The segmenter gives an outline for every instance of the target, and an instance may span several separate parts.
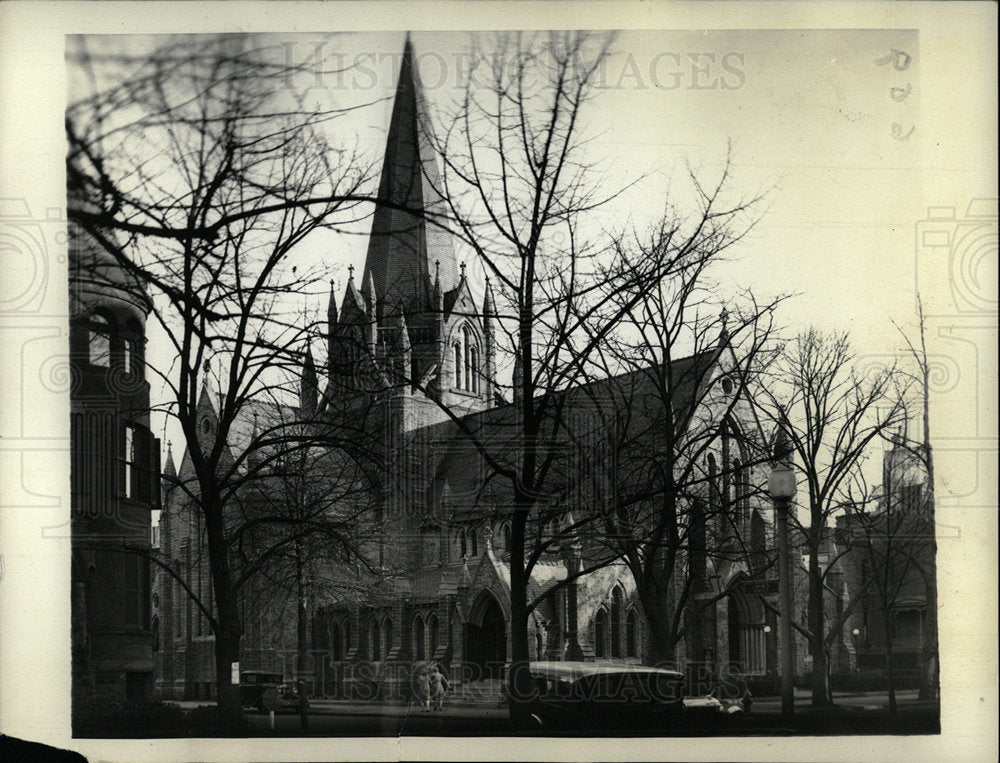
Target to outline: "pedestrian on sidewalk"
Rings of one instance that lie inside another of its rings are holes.
[[[416,698],[424,711],[429,713],[431,698],[431,680],[429,671],[426,663],[421,662],[415,666],[413,679]]]
[[[448,680],[437,663],[434,663],[429,676],[430,680],[430,693],[436,710],[442,710],[446,692],[450,687]]]

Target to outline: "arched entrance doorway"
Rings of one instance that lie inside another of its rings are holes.
[[[466,649],[467,661],[474,667],[474,680],[480,678],[501,678],[506,659],[506,625],[504,613],[499,603],[492,594],[485,592],[476,601],[470,613],[470,619],[466,626]]]
[[[753,675],[766,673],[767,660],[764,628],[765,624],[764,609],[759,599],[754,595],[749,596],[739,589],[735,589],[728,596],[728,617],[729,657],[730,665],[741,674]]]

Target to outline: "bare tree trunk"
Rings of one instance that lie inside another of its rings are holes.
[[[819,566],[817,549],[815,545],[810,548],[809,559],[809,623],[811,650],[813,658],[812,677],[812,706],[817,707],[832,705],[829,689],[826,652],[824,641],[824,605],[822,575]]]
[[[217,606],[217,625],[215,635],[216,679],[217,706],[222,730],[239,731],[244,724],[239,689],[231,680],[232,664],[239,662],[242,627],[239,616],[236,591],[233,584],[224,534],[223,513],[211,491],[202,491],[206,518],[206,533],[209,551],[209,559]]]
[[[296,582],[297,604],[297,651],[296,684],[298,691],[298,709],[300,720],[300,726],[303,733],[309,733],[309,710],[304,677],[308,669],[308,619],[305,582],[303,572],[303,564],[301,543],[296,546]]]
[[[921,686],[919,695],[920,699],[934,699],[938,698],[939,682],[938,622],[938,606],[936,560],[937,547],[936,540],[936,530],[934,472],[929,430],[929,371],[924,343],[924,329],[922,305],[920,315],[921,346],[923,354],[921,366],[923,386],[923,449],[927,478],[927,488],[925,492],[927,529],[930,547],[925,578],[926,616],[924,631]]]
[[[677,640],[673,625],[673,613],[666,604],[658,588],[643,586],[639,596],[649,630],[649,641],[645,663],[651,666],[675,664]]]
[[[895,715],[897,712],[897,706],[895,686],[895,678],[893,660],[891,625],[888,611],[884,619],[885,650],[887,678],[887,689],[890,714]]]
[[[527,630],[528,613],[527,608],[527,577],[525,573],[524,559],[525,532],[528,513],[527,509],[518,507],[514,513],[511,531],[510,572],[511,576],[511,618],[510,622],[511,662],[507,685],[509,698],[509,712],[512,722],[518,727],[526,724],[526,703],[530,696],[532,686],[529,665],[529,652]]]
[[[224,731],[241,731],[244,721],[238,685],[231,684],[231,665],[239,660],[240,642],[240,635],[230,627],[220,629],[216,634],[215,652],[216,662],[217,705],[221,727]],[[220,605],[220,617],[224,607]]]

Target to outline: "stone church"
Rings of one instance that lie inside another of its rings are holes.
[[[454,684],[499,680],[510,657],[509,481],[493,472],[471,440],[488,443],[498,459],[515,452],[511,424],[519,402],[506,400],[497,377],[498,327],[490,283],[473,285],[448,233],[431,222],[444,203],[436,191],[439,170],[429,134],[431,128],[411,45],[407,40],[398,81],[366,261],[358,284],[352,272],[338,302],[331,288],[325,385],[307,351],[300,407],[315,409],[319,398],[368,397],[387,456],[380,473],[370,479],[380,507],[365,533],[365,549],[374,570],[363,595],[311,598],[312,694],[318,696],[405,696],[413,661],[434,659],[446,667]],[[601,510],[612,494],[610,482],[625,475],[609,434],[624,407],[636,404],[643,392],[641,374],[581,386],[562,393],[574,414],[554,469],[560,506],[529,527],[528,543],[544,548],[531,572],[527,600],[535,605],[528,621],[531,659],[642,661],[648,657],[648,629],[631,571],[618,561],[581,575],[599,542],[572,534],[577,518]],[[706,408],[731,411],[724,435],[705,457],[705,473],[719,475],[720,491],[741,495],[725,523],[716,517],[678,560],[695,582],[683,595],[700,606],[675,654],[680,666],[707,666],[710,673],[731,662],[747,678],[771,676],[777,665],[774,573],[752,563],[774,546],[770,509],[751,486],[766,484],[767,466],[755,466],[743,451],[740,434],[755,427],[744,405],[727,403],[734,391],[726,376],[730,355],[724,331],[717,346],[671,364],[680,399],[704,400]],[[156,682],[163,697],[209,696],[214,678],[210,637],[176,585],[164,582],[160,590],[163,644]],[[267,598],[272,617],[255,610],[246,617],[243,668],[294,672],[294,622],[277,596]],[[193,587],[207,584],[207,568],[191,562],[198,527],[181,503],[166,498],[161,522],[163,550],[194,576]],[[712,543],[722,543],[723,524],[731,525],[754,553],[713,555]],[[380,383],[390,369],[409,382],[389,388]],[[686,571],[665,595],[681,599]],[[210,393],[204,391],[203,406],[207,420],[214,414]],[[690,420],[712,421],[718,410],[705,410]]]

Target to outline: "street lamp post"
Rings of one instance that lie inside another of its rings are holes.
[[[779,564],[780,648],[782,715],[785,720],[791,719],[794,711],[792,652],[792,629],[791,624],[792,610],[791,587],[788,547],[788,512],[790,503],[796,492],[796,481],[793,469],[785,460],[787,449],[784,432],[779,430],[775,445],[776,464],[770,473],[768,486],[770,496],[774,504],[777,525]]]

